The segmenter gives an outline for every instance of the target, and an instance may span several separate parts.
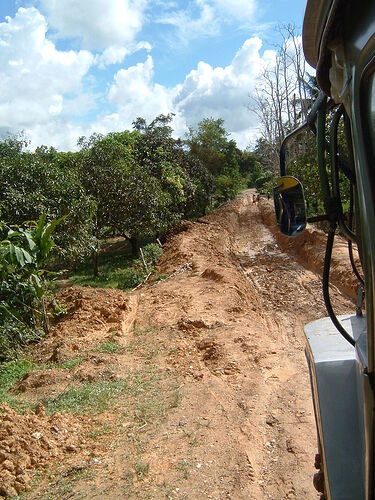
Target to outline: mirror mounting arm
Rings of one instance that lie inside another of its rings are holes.
[[[326,214],[322,214],[324,215],[320,215],[312,217],[307,218],[307,222],[310,223],[320,222],[329,220],[329,216]]]

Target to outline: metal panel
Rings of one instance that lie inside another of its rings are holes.
[[[363,421],[363,404],[362,385],[360,369],[361,365],[358,359],[356,351],[338,332],[328,317],[306,325],[305,330],[307,341],[307,355],[309,359],[316,417],[319,437],[322,445],[324,468],[328,497],[334,500],[352,500],[365,498],[365,466],[364,462],[365,448]],[[354,316],[341,316],[339,319],[348,332],[356,340],[366,334],[366,319]]]

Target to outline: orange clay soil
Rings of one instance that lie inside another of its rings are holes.
[[[35,412],[20,416],[5,406],[0,425],[0,492],[11,497],[27,489],[26,498],[90,498],[279,499],[283,498],[318,499],[312,483],[316,438],[308,375],[304,354],[303,324],[326,315],[318,270],[322,267],[325,236],[312,228],[292,242],[276,234],[271,204],[265,199],[254,205],[250,191],[243,196],[194,223],[184,222],[165,245],[158,269],[169,277],[157,283],[144,285],[132,293],[76,287],[61,291],[58,300],[67,305],[68,313],[54,328],[46,339],[33,349],[33,360],[48,367],[31,372],[12,389],[17,396],[38,405]],[[59,399],[71,389],[96,386],[112,389],[108,406],[83,409],[83,416],[60,412],[47,416],[42,402]],[[355,287],[343,242],[336,244],[332,273],[332,300],[338,313],[353,311]]]

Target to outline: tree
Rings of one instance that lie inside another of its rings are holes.
[[[138,163],[160,181],[162,189],[169,194],[170,202],[170,210],[171,217],[169,226],[174,224],[184,216],[195,216],[202,215],[209,203],[210,197],[213,191],[213,178],[199,159],[184,149],[184,143],[173,138],[170,123],[173,118],[173,114],[158,116],[148,125],[143,118],[138,118],[134,123],[134,128],[140,132],[137,142],[136,152]]]
[[[237,194],[243,182],[240,172],[240,165],[242,157],[242,152],[238,149],[235,140],[229,140],[229,135],[224,127],[224,121],[221,119],[205,118],[198,124],[197,129],[190,128],[186,140],[191,155],[199,160],[215,178],[215,195],[214,204],[219,204],[229,199],[233,199]]]
[[[255,98],[252,99],[251,109],[257,113],[262,125],[262,139],[268,153],[262,155],[266,168],[276,173],[278,167],[279,152],[282,141],[288,133],[304,122],[313,101],[312,97],[309,93],[307,84],[309,76],[306,71],[306,65],[301,44],[301,37],[297,34],[294,24],[279,29],[282,41],[276,49],[276,54],[274,59],[264,70],[260,78]]]
[[[99,275],[99,248],[101,239],[113,230],[113,221],[116,213],[123,214],[125,210],[119,200],[124,200],[123,194],[126,188],[128,170],[134,163],[133,149],[136,137],[130,132],[117,133],[112,133],[105,136],[98,134],[94,134],[88,138],[82,137],[77,142],[80,147],[78,167],[80,179],[87,193],[95,200],[96,208],[93,219],[92,233],[93,237],[92,250],[94,277]]]
[[[2,208],[2,218],[10,224],[21,224],[27,220],[37,220],[43,212],[50,219],[57,219],[63,216],[67,216],[57,230],[55,237],[56,244],[55,253],[60,259],[71,262],[84,255],[87,251],[91,235],[92,216],[95,208],[92,198],[88,197],[79,179],[75,166],[75,155],[71,153],[58,153],[52,148],[40,147],[33,153],[23,150],[27,142],[14,138],[0,142],[0,196]]]
[[[81,179],[88,193],[95,199],[97,206],[94,222],[94,233],[96,244],[93,249],[94,267],[94,276],[98,275],[98,260],[99,242],[106,234],[117,234],[127,238],[131,245],[133,256],[137,255],[139,237],[157,235],[165,231],[182,217],[186,200],[185,190],[188,180],[187,172],[175,161],[176,141],[171,138],[171,130],[168,125],[170,118],[161,116],[156,118],[149,126],[141,117],[135,123],[135,131],[131,132],[111,133],[106,136],[94,135],[87,139],[81,138],[79,143],[81,147]]]
[[[220,118],[216,120],[212,118],[206,118],[199,122],[197,129],[189,128],[189,131],[187,135],[186,142],[189,147],[191,154],[199,159],[212,175],[216,176],[222,171],[225,165],[225,153],[228,142],[228,134],[224,127],[224,120]]]

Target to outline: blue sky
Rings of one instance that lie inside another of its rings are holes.
[[[275,44],[280,44],[277,25],[293,23],[301,30],[305,0],[7,0],[0,1],[0,135],[24,132],[34,147],[41,144],[52,145],[61,150],[74,149],[79,136],[131,128],[133,120],[139,115],[151,121],[158,113],[175,112],[174,127],[176,136],[183,136],[187,129],[206,117],[223,118],[227,129],[242,148],[253,143],[259,132],[256,115],[249,110],[249,101],[258,85],[261,71],[273,61]]]

